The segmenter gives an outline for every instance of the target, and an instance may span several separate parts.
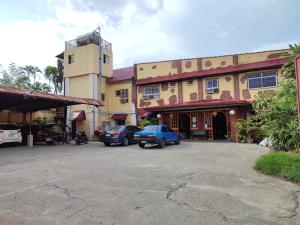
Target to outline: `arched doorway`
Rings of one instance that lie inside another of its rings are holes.
[[[179,133],[180,133],[182,138],[189,138],[191,137],[190,126],[190,115],[186,113],[182,113],[181,115],[180,113],[179,122]]]
[[[227,118],[225,113],[223,112],[218,112],[214,115],[213,116],[213,138],[216,139],[225,139],[227,134]]]

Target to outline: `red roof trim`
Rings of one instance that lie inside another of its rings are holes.
[[[232,73],[249,71],[253,70],[269,68],[281,66],[288,61],[287,60],[286,58],[278,58],[276,59],[275,59],[263,61],[251,63],[243,64],[235,66],[231,66],[214,68],[206,70],[197,71],[171,75],[167,75],[151,77],[141,79],[137,80],[136,84],[139,85],[149,84],[156,83],[173,80],[179,80],[191,78],[210,76]]]
[[[142,108],[143,110],[152,111],[156,111],[172,109],[177,109],[189,107],[214,107],[218,106],[243,105],[249,105],[253,102],[252,101],[242,100],[231,100],[227,101],[215,100],[206,100],[204,101],[199,101],[184,103],[171,105],[159,106],[148,107]]]

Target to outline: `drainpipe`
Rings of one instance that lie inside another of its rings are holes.
[[[102,76],[102,57],[103,53],[101,52],[103,51],[102,46],[102,38],[100,32],[100,27],[98,28],[99,32],[99,95],[97,96],[100,96],[99,100],[101,101],[102,94],[101,93]],[[100,115],[99,114],[98,112],[98,123],[99,121],[99,116],[102,119]]]

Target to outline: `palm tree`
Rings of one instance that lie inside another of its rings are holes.
[[[63,60],[61,59],[57,59],[57,66],[58,72],[57,83],[59,84],[58,89],[60,93],[62,90],[63,85],[63,81],[64,77],[63,78],[64,71]]]
[[[283,76],[286,78],[295,78],[295,63],[294,61],[297,55],[300,55],[300,43],[298,44],[290,44],[289,46],[289,50],[288,52],[283,54],[288,60],[288,62],[283,65]]]
[[[33,84],[34,83],[36,82],[36,78],[40,75],[38,74],[42,72],[41,71],[38,67],[30,65],[26,65],[25,67],[22,67],[22,69],[27,75],[27,76],[31,78],[32,76],[33,80]]]
[[[29,77],[25,75],[20,75],[22,76],[18,76],[15,80],[15,86],[22,88],[29,89],[30,89],[31,85]]]
[[[39,91],[50,92],[51,90],[52,89],[48,86],[49,85],[45,83],[41,83],[37,81],[36,83],[35,81],[35,83],[31,85],[30,89]]]
[[[58,69],[55,67],[51,66],[47,66],[44,73],[45,78],[49,81],[49,88],[52,82],[54,86],[54,92],[56,95],[58,88],[57,80],[58,74]]]

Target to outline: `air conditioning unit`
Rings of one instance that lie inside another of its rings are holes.
[[[123,105],[123,103],[128,103],[128,98],[122,98],[124,99],[120,99],[120,101]]]
[[[214,89],[208,89],[205,91],[209,94],[211,94],[215,93],[215,90]]]

